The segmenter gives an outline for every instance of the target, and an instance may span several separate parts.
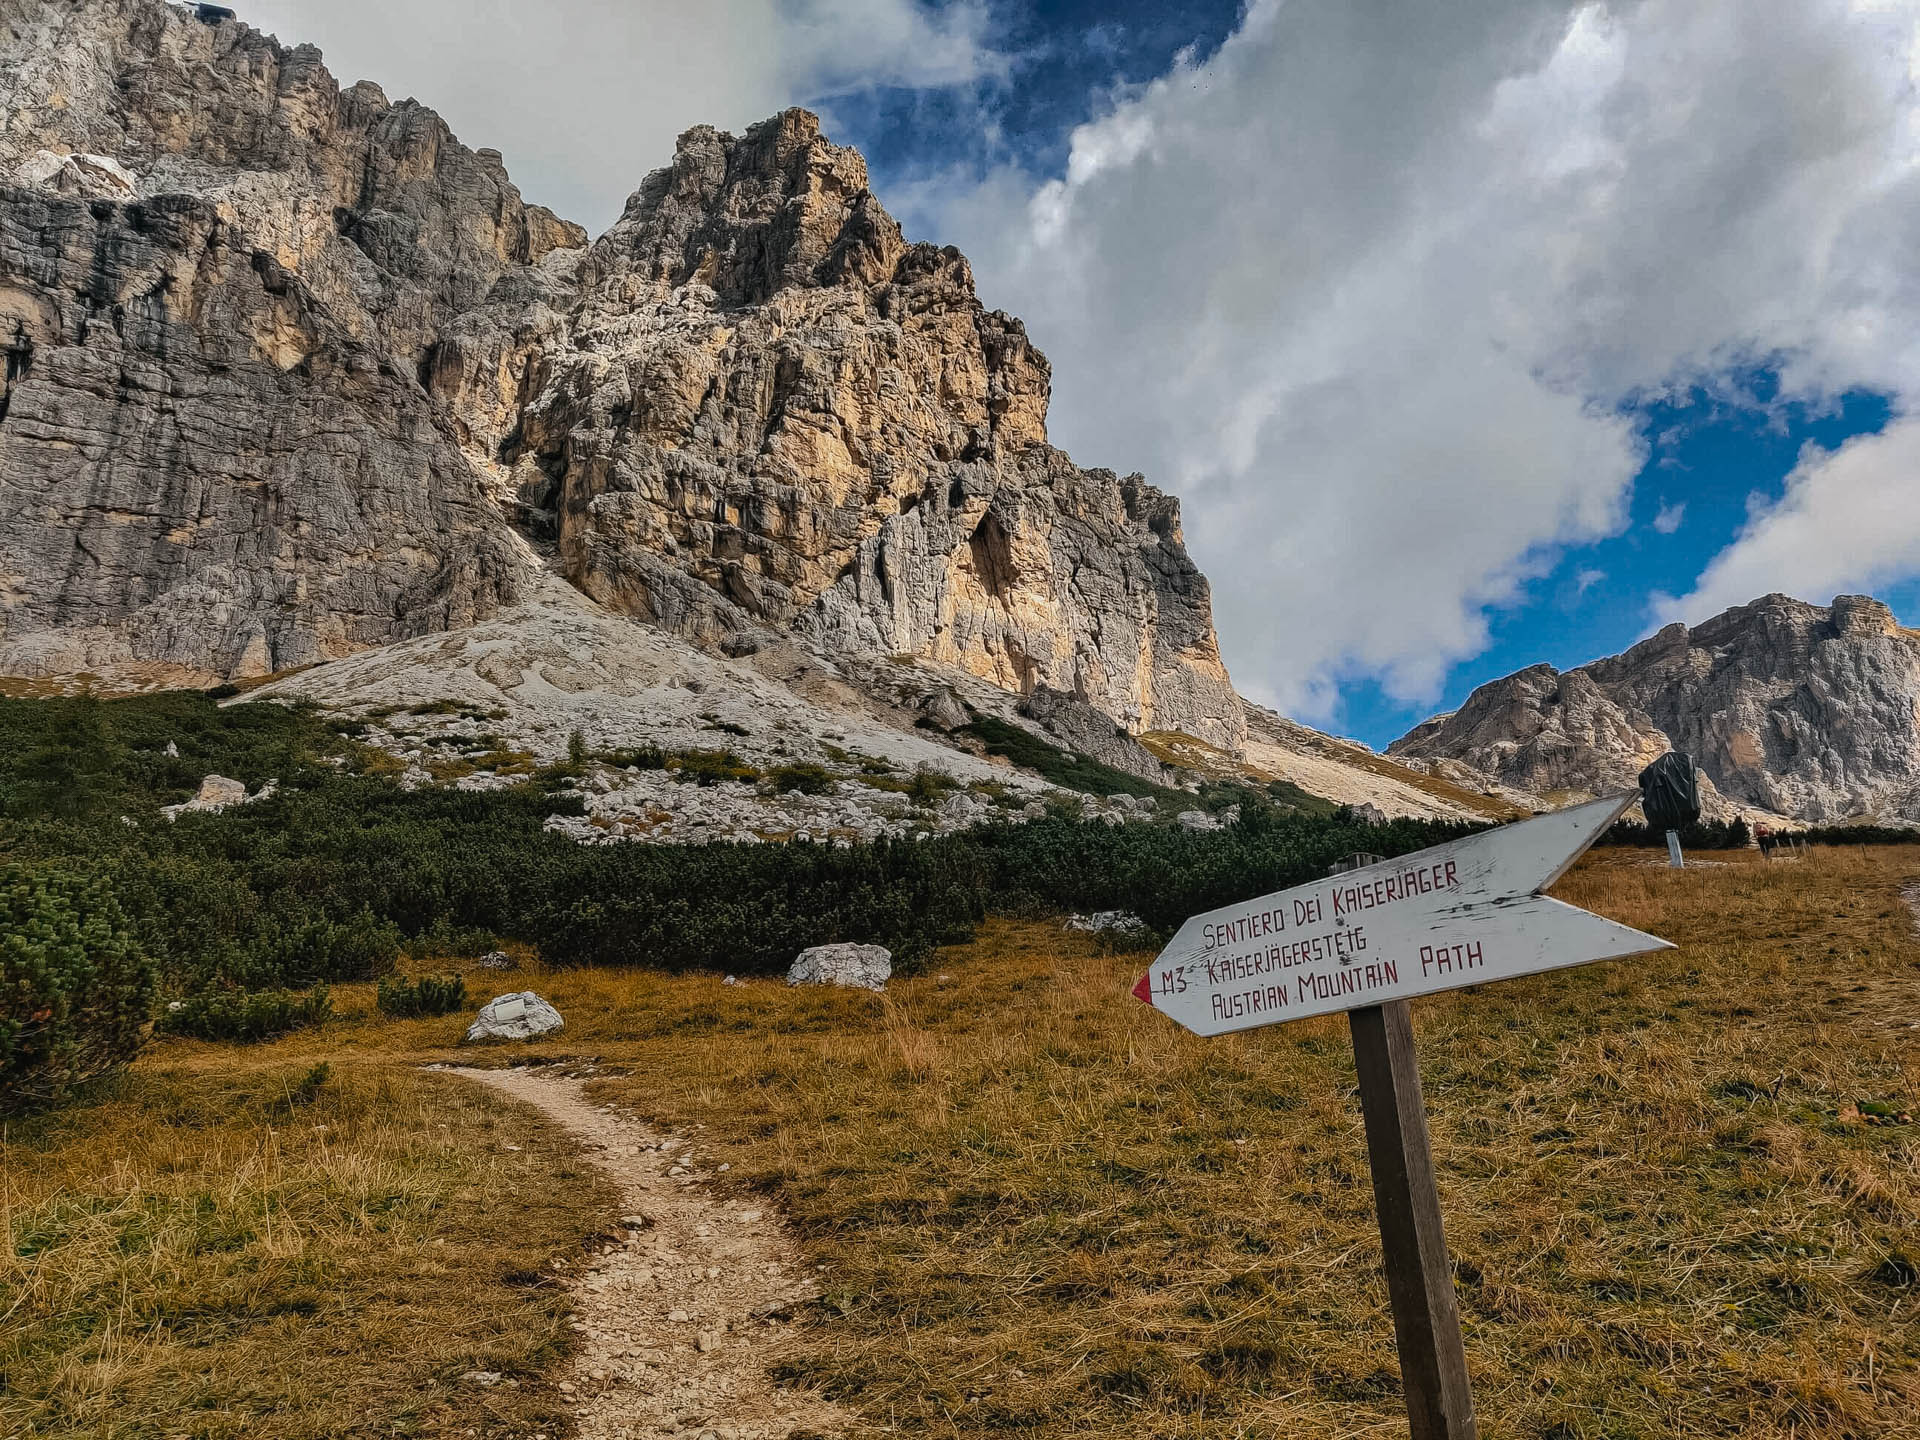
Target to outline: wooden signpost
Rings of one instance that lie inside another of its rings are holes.
[[[1408,1006],[1409,997],[1668,948],[1670,943],[1542,895],[1636,799],[1632,793],[1581,805],[1193,917],[1184,924],[1133,991],[1136,996],[1198,1034],[1214,1035],[1344,1010],[1349,1013],[1385,1265],[1412,1440],[1473,1440],[1477,1433],[1440,1210]]]

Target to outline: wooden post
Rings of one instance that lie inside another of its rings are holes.
[[[1681,845],[1678,832],[1674,830],[1668,830],[1665,835],[1668,848],[1670,868],[1680,869],[1684,867]]]
[[[1408,1003],[1401,1000],[1348,1011],[1353,1041],[1384,1260],[1412,1440],[1478,1440],[1455,1293],[1444,1236]]]

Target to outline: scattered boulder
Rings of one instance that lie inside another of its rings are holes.
[[[952,690],[943,687],[935,691],[924,700],[921,707],[923,717],[939,728],[950,732],[968,725],[972,719],[966,708]]]
[[[558,1011],[534,992],[517,992],[497,997],[484,1006],[468,1029],[465,1038],[469,1042],[488,1039],[528,1040],[563,1028],[564,1022]]]
[[[1180,812],[1177,818],[1179,825],[1184,829],[1192,831],[1214,831],[1222,828],[1220,821],[1204,811],[1190,810]]]
[[[1389,823],[1390,818],[1382,808],[1370,802],[1350,807],[1354,820],[1370,825],[1383,825]]]
[[[510,955],[503,951],[496,950],[480,957],[476,963],[477,968],[487,970],[510,970],[515,968],[515,963]]]
[[[267,798],[277,791],[277,780],[269,780],[253,795],[248,795],[244,782],[217,775],[209,775],[204,778],[198,791],[193,799],[173,806],[162,807],[162,812],[171,821],[182,813],[218,813],[232,806],[256,802]]]
[[[1074,915],[1067,918],[1066,929],[1094,933],[1108,932],[1119,933],[1134,933],[1145,929],[1145,922],[1137,915],[1128,911],[1113,910],[1094,913],[1090,915]]]
[[[175,741],[169,740],[163,752],[168,758],[179,758],[180,752]]]
[[[788,985],[834,985],[882,991],[891,974],[891,954],[884,946],[840,943],[812,947],[801,952],[790,967],[787,977]]]
[[[953,823],[964,825],[989,817],[992,808],[990,803],[966,791],[960,791],[948,797],[941,806],[939,811],[941,818]]]

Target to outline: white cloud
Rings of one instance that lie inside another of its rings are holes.
[[[1650,524],[1655,532],[1662,535],[1676,534],[1684,522],[1687,505],[1685,501],[1669,502],[1663,500]]]
[[[1628,415],[1638,398],[1695,382],[1728,392],[1741,366],[1765,358],[1782,366],[1788,396],[1819,399],[1852,385],[1920,395],[1920,120],[1911,75],[1918,4],[1809,0],[1649,0],[1601,5],[1511,0],[1414,7],[1381,0],[1257,0],[1215,56],[1187,60],[1076,132],[1065,174],[1046,180],[1004,174],[946,206],[936,229],[971,253],[986,301],[1020,313],[1055,364],[1054,438],[1084,462],[1140,469],[1184,495],[1189,542],[1212,579],[1228,662],[1247,691],[1312,710],[1340,675],[1376,673],[1400,696],[1427,698],[1453,662],[1484,646],[1488,613],[1568,546],[1619,531],[1644,448]],[[1718,572],[1759,592],[1792,583],[1786,516],[1754,523]],[[1887,520],[1873,485],[1807,481],[1807,501],[1844,525]]]
[[[874,85],[932,87],[965,84],[1005,70],[1005,60],[988,45],[985,0],[938,7],[918,0],[452,0],[249,0],[242,18],[288,43],[314,42],[343,86],[364,77],[380,83],[393,100],[414,96],[440,112],[467,145],[499,149],[524,194],[597,231],[613,221],[646,172],[670,161],[676,135],[700,122],[738,131],[786,106]]]
[[[881,85],[927,88],[961,85],[1007,74],[1008,62],[988,41],[989,15],[984,0],[964,0],[937,9],[909,0],[790,0],[777,9],[783,71],[797,93],[808,95]]]
[[[1605,571],[1595,568],[1583,568],[1578,570],[1574,578],[1576,597],[1584,596],[1587,591],[1607,578]]]
[[[1769,592],[1784,591],[1821,604],[1837,593],[1872,590],[1877,585],[1920,573],[1920,499],[1916,498],[1915,477],[1920,474],[1920,422],[1898,421],[1879,434],[1856,437],[1834,451],[1807,447],[1778,501],[1755,509],[1734,543],[1713,560],[1688,598],[1662,601],[1657,609],[1661,621],[1696,620]]]

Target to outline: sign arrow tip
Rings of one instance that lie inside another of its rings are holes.
[[[1142,975],[1130,992],[1143,1003],[1152,1006],[1151,983],[1151,971]]]

